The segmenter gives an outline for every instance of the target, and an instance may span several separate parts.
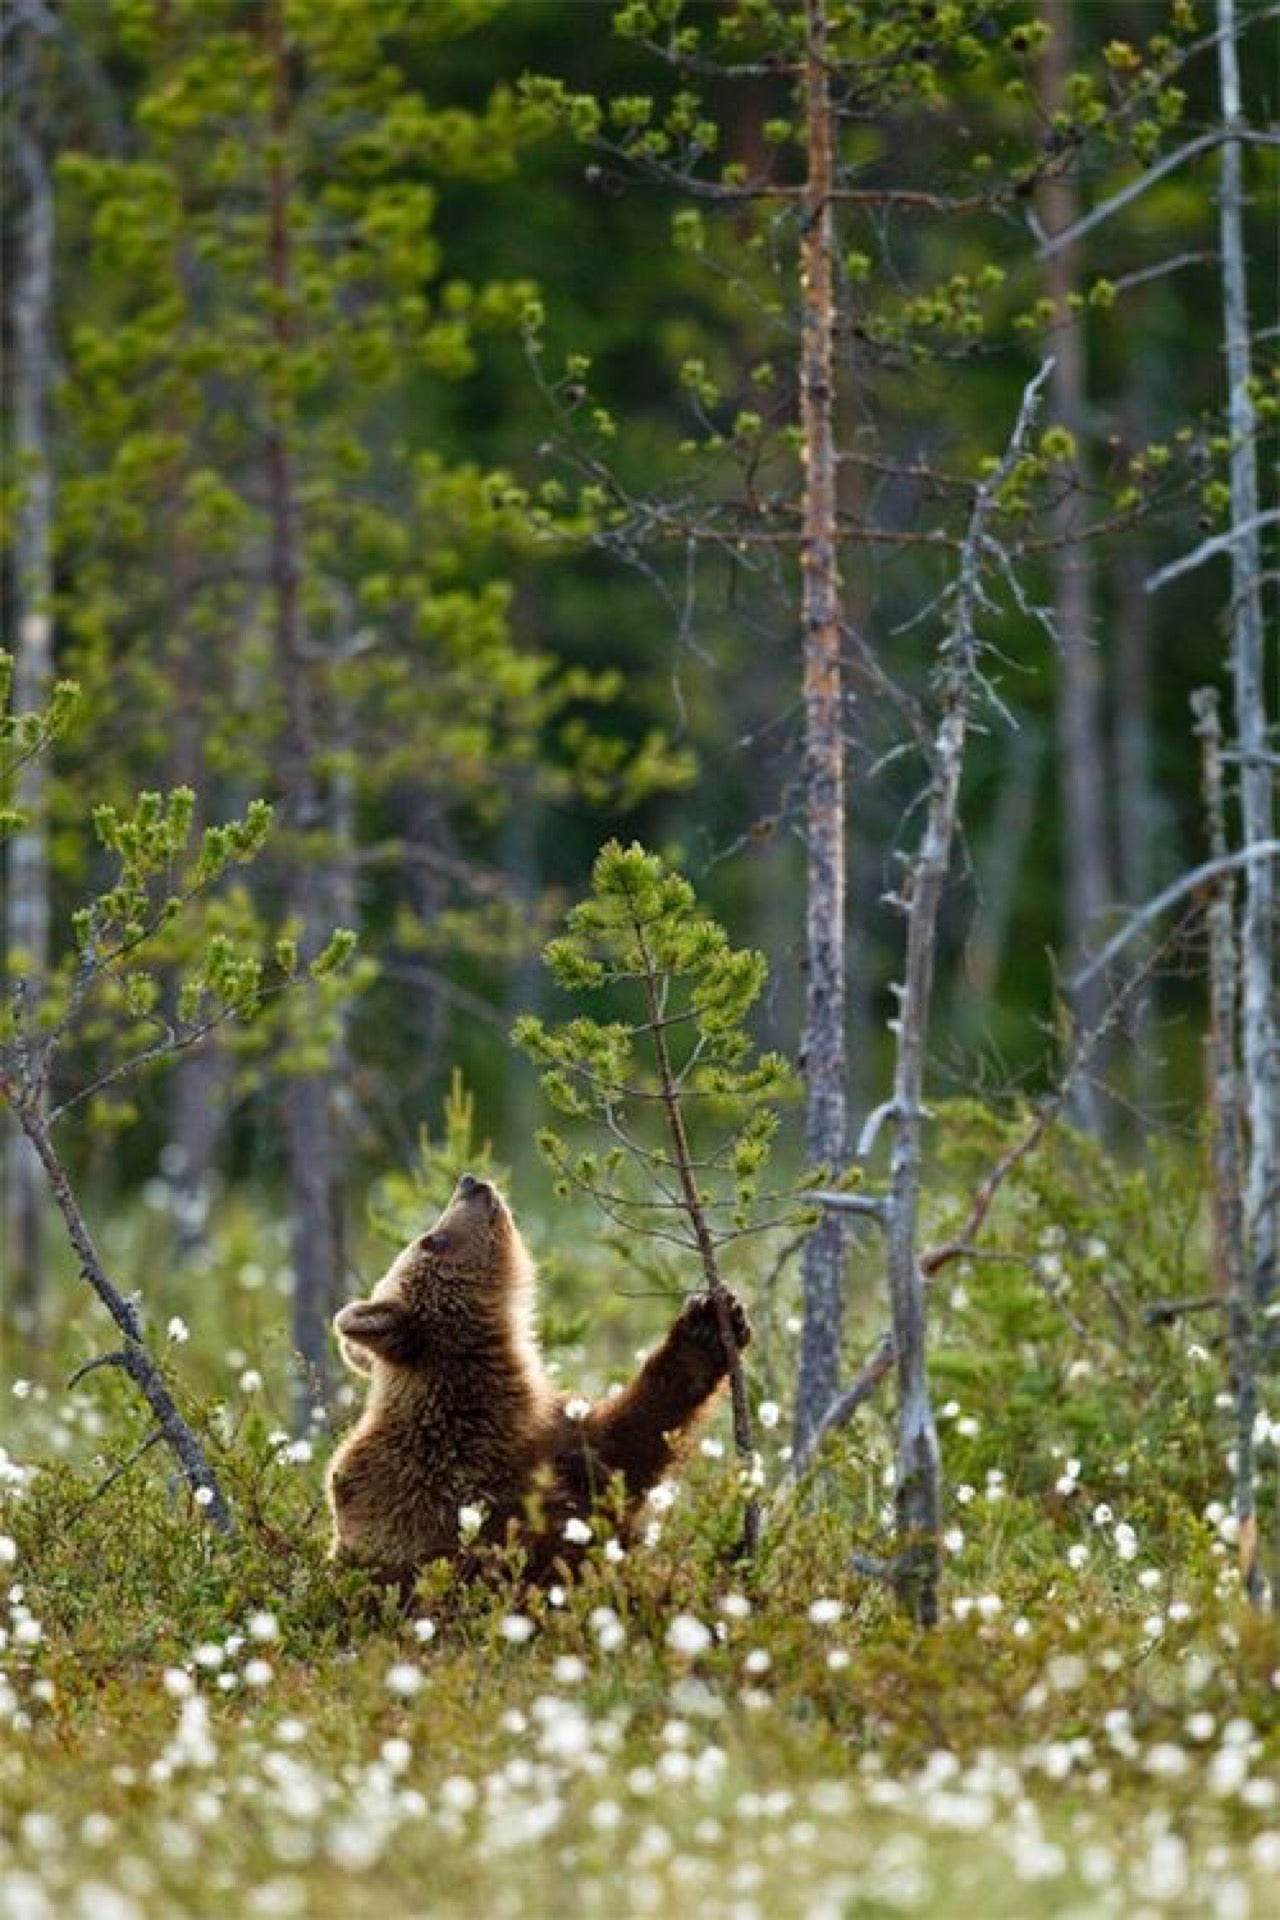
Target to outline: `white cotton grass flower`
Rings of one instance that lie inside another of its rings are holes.
[[[420,1667],[408,1662],[399,1662],[392,1665],[385,1675],[384,1684],[387,1690],[397,1698],[408,1699],[420,1692],[425,1684],[425,1677]]]
[[[11,1566],[16,1563],[18,1556],[17,1542],[9,1535],[0,1533],[0,1566]]]
[[[259,1610],[250,1615],[246,1624],[249,1638],[259,1643],[270,1643],[279,1639],[279,1626],[276,1616],[268,1610]]]
[[[513,1645],[523,1645],[531,1638],[536,1630],[534,1621],[526,1615],[516,1613],[505,1616],[500,1625],[500,1633],[507,1642]]]
[[[708,1627],[690,1613],[679,1613],[671,1620],[666,1633],[666,1643],[673,1651],[686,1657],[694,1658],[705,1652],[712,1642],[712,1636]]]
[[[808,1617],[811,1623],[818,1626],[827,1626],[835,1624],[842,1618],[844,1611],[843,1603],[833,1598],[821,1597],[812,1602],[808,1609]]]
[[[436,1638],[438,1630],[435,1621],[426,1615],[415,1620],[413,1624],[413,1632],[415,1637],[420,1643],[427,1644]]]
[[[214,1496],[212,1487],[205,1485],[196,1488],[193,1497],[196,1504],[202,1508],[210,1506],[213,1502]]]
[[[458,1525],[461,1538],[464,1543],[468,1543],[478,1535],[484,1523],[484,1509],[480,1506],[472,1504],[464,1504],[458,1508]]]
[[[757,1414],[760,1426],[767,1431],[775,1429],[779,1424],[781,1417],[781,1408],[776,1401],[767,1399],[759,1403]]]
[[[579,1517],[572,1517],[565,1524],[562,1530],[562,1537],[571,1544],[580,1545],[590,1544],[593,1537],[591,1527]]]
[[[626,1631],[615,1610],[608,1606],[596,1606],[589,1615],[589,1625],[602,1652],[608,1653],[616,1651],[626,1642]]]
[[[179,1316],[174,1316],[169,1320],[166,1331],[168,1340],[175,1344],[184,1344],[190,1339],[190,1330],[188,1324]]]
[[[585,1420],[590,1411],[590,1403],[584,1396],[576,1395],[569,1398],[564,1404],[563,1410],[566,1418],[576,1423]]]
[[[256,1369],[246,1369],[241,1375],[238,1382],[240,1390],[247,1395],[260,1391],[263,1385],[263,1375]]]
[[[274,1671],[269,1662],[261,1658],[255,1658],[244,1665],[242,1676],[245,1684],[254,1689],[261,1689],[269,1685],[274,1676]]]

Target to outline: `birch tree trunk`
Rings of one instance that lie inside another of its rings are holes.
[[[10,82],[13,100],[13,162],[22,197],[10,287],[13,476],[19,486],[13,558],[14,712],[39,712],[45,708],[53,679],[52,556],[53,477],[48,416],[50,386],[55,210],[44,126],[44,33],[39,11],[29,0],[17,0],[12,28]],[[4,950],[30,983],[25,1012],[34,1017],[49,964],[49,878],[47,828],[47,764],[37,753],[18,772],[14,800],[27,823],[7,841]],[[33,1328],[38,1324],[43,1264],[42,1230],[43,1172],[30,1138],[15,1125],[6,1125],[4,1254],[14,1305]]]
[[[1057,717],[1061,828],[1065,874],[1066,940],[1069,971],[1078,969],[1111,896],[1106,815],[1107,770],[1102,718],[1102,665],[1094,640],[1096,598],[1093,566],[1086,547],[1067,543],[1056,549],[1053,564],[1053,599],[1059,651]],[[1054,306],[1053,404],[1057,422],[1073,436],[1078,469],[1084,470],[1088,435],[1086,342],[1083,318],[1071,307],[1080,279],[1078,250],[1070,246],[1052,254],[1047,265],[1048,292]],[[1073,49],[1071,0],[1041,0],[1041,18],[1050,30],[1043,57],[1041,75],[1045,111],[1050,115],[1067,106]],[[1050,234],[1073,226],[1080,216],[1079,194],[1068,176],[1050,177],[1041,191],[1040,211]],[[1099,977],[1077,993],[1072,1009],[1078,1024],[1089,1031],[1101,1024],[1106,983]],[[1090,1080],[1081,1078],[1073,1104],[1076,1122],[1094,1132],[1102,1131],[1102,1108]],[[1057,511],[1054,532],[1068,542],[1077,516],[1069,497]]]
[[[1222,146],[1219,201],[1224,337],[1229,388],[1232,607],[1231,660],[1237,740],[1242,757],[1240,791],[1245,847],[1271,839],[1273,830],[1272,772],[1265,759],[1269,744],[1264,658],[1257,454],[1258,419],[1251,388],[1252,368],[1243,215],[1243,155],[1240,141],[1228,138]],[[1245,1212],[1247,1244],[1256,1300],[1265,1307],[1275,1290],[1280,1189],[1280,1030],[1277,1019],[1275,867],[1260,859],[1247,865],[1242,930],[1243,1042],[1249,1146]],[[1242,123],[1235,0],[1217,0],[1220,101],[1225,130],[1238,130]]]
[[[303,959],[313,958],[323,945],[327,931],[323,880],[308,839],[321,822],[315,708],[301,594],[301,526],[294,457],[294,408],[290,390],[291,362],[298,343],[293,279],[292,182],[289,157],[292,109],[285,0],[270,0],[263,21],[271,67],[271,118],[267,170],[267,270],[273,297],[270,327],[280,366],[269,399],[266,460],[270,526],[270,570],[277,672],[284,710],[279,773],[288,839],[285,909],[298,928]],[[298,1420],[306,1421],[328,1376],[328,1323],[338,1301],[339,1277],[335,1243],[333,1126],[327,1078],[323,1071],[292,1069],[285,1078],[283,1100],[292,1225],[294,1280],[292,1330],[294,1345],[306,1369],[298,1404]]]
[[[801,555],[807,864],[806,1000],[801,1052],[806,1090],[806,1151],[810,1161],[840,1168],[846,1156],[845,767],[841,646],[841,587],[837,539],[837,463],[835,433],[835,229],[833,201],[836,117],[830,91],[825,0],[805,0],[806,39],[804,85],[808,154],[801,264],[800,419],[804,461]],[[806,1244],[803,1273],[804,1309],[796,1415],[796,1446],[803,1452],[838,1388],[845,1228],[838,1215],[828,1214]]]

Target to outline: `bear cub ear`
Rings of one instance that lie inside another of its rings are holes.
[[[365,1300],[351,1303],[338,1313],[333,1324],[344,1345],[357,1350],[353,1357],[359,1362],[359,1350],[392,1363],[406,1364],[415,1358],[420,1344],[418,1332],[411,1314],[404,1306],[394,1301]]]

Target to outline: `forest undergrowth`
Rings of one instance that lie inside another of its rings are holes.
[[[292,1435],[285,1234],[241,1194],[222,1196],[209,1243],[179,1260],[167,1187],[158,1181],[101,1236],[114,1270],[138,1286],[173,1382],[208,1445],[239,1524],[230,1544],[202,1525],[157,1447],[114,1369],[65,1383],[93,1354],[71,1273],[61,1279],[40,1351],[6,1341],[3,1485],[2,1920],[150,1920],[150,1916],[541,1916],[556,1912],[570,1883],[580,1914],[734,1916],[1195,1914],[1237,1920],[1271,1911],[1280,1876],[1276,1775],[1280,1653],[1273,1620],[1243,1602],[1230,1511],[1232,1410],[1223,1312],[1161,1309],[1213,1296],[1197,1162],[1185,1148],[1124,1172],[1094,1144],[1064,1132],[1006,1182],[974,1260],[950,1266],[933,1284],[932,1357],[948,1490],[942,1625],[930,1634],[911,1629],[851,1557],[883,1548],[893,1496],[889,1395],[832,1438],[802,1486],[790,1477],[786,1396],[798,1333],[797,1277],[783,1240],[744,1241],[730,1273],[757,1325],[749,1359],[767,1526],[755,1563],[734,1559],[742,1503],[724,1409],[706,1429],[685,1474],[654,1497],[640,1538],[625,1551],[604,1536],[574,1583],[532,1594],[509,1580],[463,1591],[428,1576],[406,1614],[327,1561],[322,1479],[330,1434]],[[644,1265],[599,1241],[571,1203],[524,1205],[512,1197],[545,1268],[544,1332],[564,1382],[591,1393],[622,1374],[672,1310]],[[940,1239],[962,1218],[976,1180],[1023,1123],[967,1106],[942,1113],[929,1228]],[[868,1238],[852,1254],[850,1364],[882,1331],[878,1247]],[[423,1199],[407,1181],[375,1195],[374,1217],[400,1224]],[[1274,1499],[1276,1433],[1264,1408],[1258,1427],[1266,1500]],[[388,1252],[370,1233],[366,1278]]]

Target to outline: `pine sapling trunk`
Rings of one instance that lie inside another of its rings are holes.
[[[24,205],[17,223],[9,302],[12,332],[13,473],[22,488],[15,516],[13,587],[16,641],[12,695],[15,714],[38,713],[46,706],[53,679],[52,562],[53,473],[48,427],[53,294],[54,200],[43,127],[41,70],[47,26],[32,0],[21,0],[13,21],[14,158]],[[26,822],[12,835],[6,850],[5,945],[28,982],[26,1016],[33,1021],[50,959],[46,762],[36,753],[18,770],[13,801]],[[28,1137],[17,1127],[9,1133],[4,1168],[4,1252],[15,1304],[36,1325],[42,1288],[42,1170]]]
[[[1237,741],[1241,756],[1240,792],[1245,848],[1271,840],[1273,829],[1273,775],[1269,760],[1268,707],[1265,668],[1257,448],[1259,424],[1254,398],[1243,215],[1244,199],[1242,143],[1229,137],[1222,145],[1219,206],[1224,338],[1229,388],[1231,528],[1231,660]],[[1246,1243],[1256,1301],[1265,1309],[1276,1288],[1280,1211],[1280,1015],[1277,1010],[1275,863],[1258,859],[1247,866],[1242,929],[1243,1046],[1250,1152],[1246,1188]],[[1217,0],[1217,38],[1222,119],[1228,135],[1238,131],[1242,121],[1235,0]]]
[[[633,926],[645,968],[644,985],[660,1096],[684,1206],[694,1234],[707,1288],[716,1305],[717,1321],[728,1366],[735,1449],[748,1490],[744,1518],[742,1552],[752,1558],[759,1545],[761,1526],[760,1501],[752,1487],[756,1466],[752,1422],[741,1358],[733,1330],[729,1292],[720,1272],[714,1237],[699,1193],[681,1103],[680,1089],[667,1042],[656,972],[638,915],[633,917]]]
[[[280,364],[271,400],[266,456],[270,505],[270,563],[278,673],[285,716],[280,758],[286,823],[293,836],[286,890],[287,909],[298,926],[303,957],[312,958],[324,942],[323,888],[306,838],[319,823],[320,805],[316,769],[315,718],[306,652],[300,565],[301,528],[292,443],[293,406],[289,392],[290,364],[296,348],[292,284],[291,179],[288,160],[291,108],[289,61],[284,0],[271,0],[263,20],[272,75],[271,139],[267,165],[267,268],[273,299],[271,329]],[[322,1388],[328,1373],[328,1326],[339,1292],[333,1222],[334,1154],[329,1089],[322,1073],[294,1070],[288,1075],[283,1096],[293,1231],[293,1342],[307,1372],[299,1393],[298,1418],[304,1422],[310,1414],[317,1382]]]
[[[1215,1263],[1228,1306],[1236,1418],[1234,1507],[1242,1581],[1251,1604],[1263,1605],[1264,1583],[1259,1563],[1256,1488],[1255,1424],[1258,1407],[1256,1372],[1256,1303],[1246,1251],[1237,1007],[1238,957],[1236,948],[1233,874],[1228,871],[1217,875],[1209,891],[1209,1029],[1207,1041],[1211,1143],[1211,1199]],[[1206,688],[1192,698],[1202,750],[1203,783],[1212,858],[1222,860],[1227,852],[1222,766],[1222,739],[1216,694]]]
[[[807,857],[806,998],[801,1056],[806,1092],[806,1151],[811,1163],[841,1168],[846,1154],[845,774],[835,419],[835,112],[831,96],[825,0],[806,0],[805,105],[808,147],[801,267],[800,422],[803,441],[801,604],[805,725],[804,770]],[[804,1307],[796,1415],[796,1445],[803,1451],[837,1393],[843,1302],[844,1223],[830,1212],[806,1242],[803,1272]]]
[[[38,1105],[2,1076],[0,1088],[41,1167],[51,1196],[60,1213],[83,1275],[124,1336],[122,1346],[81,1368],[72,1383],[101,1366],[119,1367],[135,1383],[154,1415],[157,1434],[172,1451],[202,1516],[218,1531],[230,1535],[235,1526],[216,1476],[196,1436],[175,1405],[160,1367],[145,1344],[139,1309],[113,1285],[98,1254],[69,1179],[54,1146],[48,1123]]]

